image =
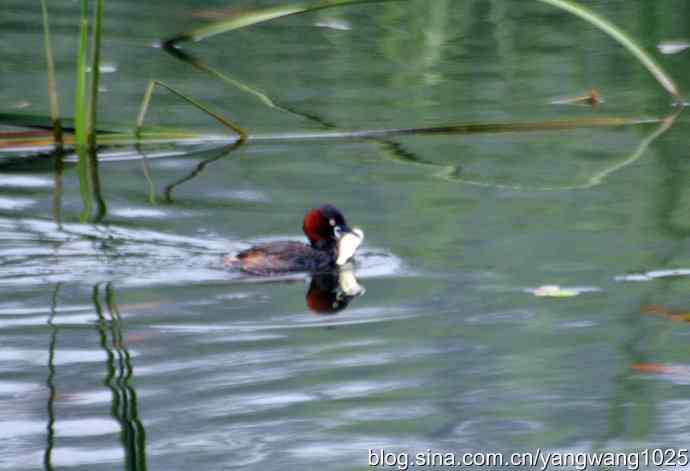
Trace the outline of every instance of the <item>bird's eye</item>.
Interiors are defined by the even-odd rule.
[[[342,230],[340,226],[335,226],[333,231],[336,238],[338,238],[341,236],[342,232]]]
[[[329,223],[331,226],[335,226],[336,224],[336,223],[335,219],[331,218],[330,220],[329,218]]]

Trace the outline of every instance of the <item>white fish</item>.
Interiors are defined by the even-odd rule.
[[[348,232],[342,235],[338,242],[338,255],[335,263],[339,266],[346,264],[349,259],[354,255],[357,249],[362,243],[364,236],[363,231],[358,228],[354,228],[352,232]]]
[[[339,288],[346,296],[353,297],[363,295],[366,291],[364,287],[358,283],[358,281],[354,275],[353,271],[350,267],[350,269],[342,269],[339,274],[338,281]]]

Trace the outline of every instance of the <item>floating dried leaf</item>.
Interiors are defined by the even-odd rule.
[[[678,310],[666,307],[666,306],[654,304],[644,305],[641,310],[645,314],[653,315],[665,318],[670,320],[682,322],[690,322],[690,311]]]
[[[580,96],[569,98],[556,99],[551,101],[550,104],[557,105],[586,105],[595,106],[600,104],[604,102],[600,90],[597,88],[592,88],[588,94]]]

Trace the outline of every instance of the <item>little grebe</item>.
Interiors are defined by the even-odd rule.
[[[363,231],[349,228],[342,213],[332,205],[325,205],[318,208],[309,210],[304,217],[303,230],[309,241],[309,245],[294,241],[284,241],[263,243],[233,255],[226,256],[224,260],[226,266],[240,269],[245,272],[256,275],[268,275],[299,271],[312,272],[322,272],[332,270],[347,263],[363,240]]]

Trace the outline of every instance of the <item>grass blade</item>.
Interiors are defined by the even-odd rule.
[[[75,146],[78,157],[77,173],[79,180],[79,190],[83,205],[80,217],[80,222],[87,222],[91,219],[93,201],[90,166],[88,148],[88,125],[89,113],[87,99],[87,63],[89,22],[88,17],[88,0],[81,0],[80,19],[80,31],[77,62],[74,117],[75,123]]]
[[[95,130],[97,121],[98,99],[100,76],[101,41],[104,5],[104,0],[97,0],[93,33],[92,47],[91,76],[91,90],[90,99],[88,104],[89,116],[87,123],[87,132],[89,166],[92,195],[96,202],[97,210],[93,222],[101,222],[107,213],[107,207],[104,199],[102,195],[102,190],[98,168],[99,166],[96,144],[96,138],[97,134]]]
[[[104,0],[98,0],[96,10],[93,34],[91,72],[92,70],[91,93],[89,107],[90,114],[87,127],[88,131],[88,139],[89,149],[96,149],[96,134],[95,130],[97,121],[98,97],[99,90],[100,70],[100,59],[101,39],[104,4]]]
[[[683,101],[680,92],[674,81],[670,76],[654,59],[651,55],[646,52],[631,38],[624,32],[609,21],[587,8],[579,4],[569,0],[538,0],[542,2],[566,11],[581,18],[602,31],[615,40],[636,57],[647,69],[662,86],[680,102]]]
[[[399,1],[404,0],[322,0],[320,1],[303,2],[243,12],[229,16],[224,19],[176,36],[166,41],[167,44],[174,45],[180,42],[191,41],[199,41],[212,36],[283,17],[341,6]]]
[[[54,58],[52,46],[52,41],[49,24],[46,0],[41,0],[41,6],[43,23],[44,41],[49,92],[51,117],[54,139],[56,148],[59,152],[63,145],[61,119],[60,121],[59,101],[55,73]]]
[[[88,35],[88,0],[81,0],[80,32],[76,74],[75,107],[74,114],[76,138],[77,146],[86,147],[88,143],[88,133],[87,129],[88,115],[88,110],[86,94]]]

